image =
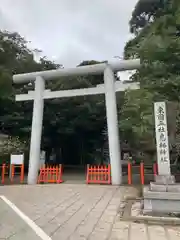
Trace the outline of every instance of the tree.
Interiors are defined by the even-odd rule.
[[[134,96],[131,92],[126,96],[125,107],[123,108],[121,128],[123,129],[127,126],[136,141],[142,141],[143,136],[147,136],[147,140],[153,137],[150,133],[154,126],[153,121],[147,121],[143,123],[139,124],[139,115],[146,115],[149,119],[149,109],[151,109],[151,114],[153,118],[153,101],[179,101],[180,80],[179,75],[180,67],[179,63],[180,57],[180,42],[179,38],[180,34],[180,2],[176,0],[156,2],[149,8],[148,7],[151,1],[146,1],[139,0],[133,12],[131,21],[130,22],[130,26],[136,34],[134,38],[127,43],[124,54],[126,58],[140,57],[142,66],[132,78],[135,81],[139,81],[141,85],[141,90],[138,90]],[[140,110],[137,117],[137,115],[132,115],[136,108],[138,110],[140,105]],[[131,131],[130,126],[133,123],[133,128],[137,128],[137,131]],[[131,112],[131,118],[126,117],[128,112]],[[147,105],[142,108],[141,107],[144,103]],[[136,99],[138,98],[136,94],[139,94],[139,100]],[[146,99],[145,101],[144,94],[146,94]],[[142,131],[142,125],[145,131]],[[143,17],[146,21],[143,22]],[[142,137],[139,132],[143,134]],[[132,104],[133,102],[133,111],[132,108]]]
[[[32,103],[19,103],[15,102],[15,94],[30,90],[31,87],[22,85],[20,86],[12,85],[12,74],[19,73],[37,71],[44,70],[55,69],[62,66],[53,63],[45,58],[40,58],[39,62],[34,61],[34,53],[27,48],[27,42],[17,33],[4,32],[0,31],[0,115],[1,113],[0,121],[0,125],[1,131],[9,135],[15,136],[26,137],[27,139],[27,135],[30,131],[31,121],[32,116],[31,112],[32,108]]]
[[[1,140],[0,147],[0,153],[1,155],[5,155],[12,154],[12,153],[16,154],[25,153],[23,152],[27,151],[28,145],[26,141],[22,141],[17,137],[9,137],[5,138],[2,142]]]
[[[144,29],[145,27],[153,22],[158,18],[163,15],[164,11],[164,7],[165,9],[167,2],[168,4],[168,0],[139,0],[136,5],[134,11],[133,9],[132,16],[130,22],[130,32],[133,33],[138,34],[140,30]]]
[[[85,96],[84,97],[57,99],[45,102],[42,144],[42,148],[62,147],[71,153],[67,148],[76,146],[75,151],[82,152],[82,146],[83,144],[84,158],[91,152],[103,144],[103,137],[100,135],[106,121],[105,114],[104,97],[100,96],[95,96],[91,97]],[[23,93],[34,89],[34,85],[12,85],[12,75],[16,73],[20,73],[53,69],[62,68],[63,66],[50,61],[46,57],[42,58],[37,62],[35,61],[33,52],[27,48],[27,43],[18,33],[0,32],[0,73],[1,77],[0,84],[2,93],[0,96],[0,131],[13,137],[18,136],[23,140],[30,139],[30,135],[32,118],[32,102],[15,102],[14,99],[16,93]],[[88,76],[86,77],[77,77],[61,78],[56,81],[51,81],[46,83],[46,88],[53,90],[91,87],[103,82],[102,76]],[[97,63],[96,61],[84,61],[79,66]],[[73,152],[69,158],[74,159]]]
[[[129,144],[135,148],[139,150],[142,149],[144,142],[148,139],[152,139],[153,136],[154,138],[153,120],[152,111],[153,113],[153,108],[152,103],[153,97],[152,93],[147,90],[141,89],[137,91],[130,91],[126,92],[125,97],[124,104],[121,110],[121,119],[119,123],[123,139],[128,139]]]
[[[104,96],[98,95],[94,96],[86,96],[70,98],[63,98],[50,100],[46,100],[44,115],[42,142],[42,148],[46,149],[49,153],[53,147],[57,149],[62,148],[63,158],[77,161],[79,159],[83,159],[87,162],[95,159],[96,154],[98,154],[96,150],[102,148],[105,141],[104,136],[102,133],[106,127],[106,118]],[[25,85],[23,84],[17,86],[12,84],[12,75],[16,73],[21,73],[62,68],[63,66],[50,61],[45,57],[41,58],[38,62],[34,60],[34,51],[27,48],[27,41],[23,39],[18,33],[0,32],[0,74],[1,78],[0,83],[2,93],[0,96],[0,131],[10,136],[14,137],[19,136],[20,140],[28,142],[30,138],[32,115],[32,102],[15,102],[15,94],[25,93],[26,92],[34,89],[34,84]],[[103,83],[103,76],[86,76],[82,77],[76,77],[60,78],[56,80],[46,82],[46,89],[56,90],[60,90],[92,87],[97,85]],[[99,62],[93,60],[91,61],[84,61],[78,65],[78,67],[93,64],[99,64]],[[119,105],[121,107],[124,98],[122,94],[118,94]]]

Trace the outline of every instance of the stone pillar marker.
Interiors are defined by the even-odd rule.
[[[167,123],[166,104],[165,102],[155,102],[154,105],[155,126],[156,136],[156,143],[157,153],[158,171],[159,175],[171,175],[170,166],[169,146],[168,136]]]
[[[144,199],[144,214],[159,213],[167,214],[172,213],[180,213],[180,184],[175,184],[175,178],[172,174],[171,176],[170,161],[169,147],[168,134],[167,124],[166,103],[164,102],[156,102],[154,105],[155,129],[156,135],[157,161],[158,165],[158,174],[155,178],[155,182],[151,182],[149,186],[145,186],[143,191]]]

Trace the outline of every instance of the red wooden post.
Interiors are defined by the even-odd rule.
[[[141,180],[141,184],[144,185],[144,164],[145,163],[141,162],[140,167],[140,174]]]
[[[6,164],[3,164],[2,167],[2,176],[1,183],[4,184],[5,180],[5,176],[6,168]]]
[[[128,163],[128,184],[131,185],[132,183],[132,165],[129,161]]]

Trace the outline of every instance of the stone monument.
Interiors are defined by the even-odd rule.
[[[157,157],[158,169],[158,174],[155,178],[155,182],[151,182],[149,187],[144,187],[143,195],[144,193],[144,213],[154,212],[161,213],[180,213],[180,184],[175,184],[175,177],[171,175],[170,162],[169,147],[168,134],[167,125],[166,102],[155,102],[154,105],[155,124],[156,138]]]

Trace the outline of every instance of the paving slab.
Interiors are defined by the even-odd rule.
[[[25,214],[31,219],[53,240],[94,240],[98,239],[115,240],[137,240],[142,239],[155,240],[173,240],[180,239],[180,227],[176,227],[141,224],[130,222],[120,221],[119,210],[123,203],[124,197],[136,194],[136,190],[132,187],[120,186],[122,187],[78,184],[61,184],[59,185],[38,185],[30,186],[26,185],[18,186],[8,186],[0,187],[0,195],[4,195],[12,202]],[[19,217],[1,200],[0,203],[0,239],[20,240],[23,239],[39,239],[29,226]]]
[[[15,213],[1,198],[0,201],[0,239],[8,239],[13,240],[17,239],[18,240],[23,239],[32,240],[30,239],[36,240],[40,240],[40,239],[32,229]]]

